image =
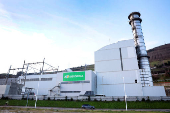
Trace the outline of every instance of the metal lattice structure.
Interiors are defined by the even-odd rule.
[[[11,68],[11,65],[6,76],[6,85],[11,71],[11,70],[15,71],[19,71],[20,72],[23,79],[22,80],[18,79],[18,83],[21,84],[25,86],[26,77],[29,75],[42,75],[48,73],[46,74],[51,73],[49,74],[53,73],[57,73],[59,68],[59,65],[58,68],[56,68],[52,66],[45,62],[45,58],[44,57],[43,62],[40,62],[26,63],[25,60],[22,68]]]

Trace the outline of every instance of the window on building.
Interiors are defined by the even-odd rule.
[[[39,81],[39,78],[32,78],[27,81]]]
[[[82,91],[59,91],[62,93],[80,93]]]
[[[84,95],[87,96],[94,96],[94,91],[86,91]]]
[[[24,79],[26,80],[24,81],[39,81],[39,78],[32,78],[28,79]],[[23,79],[21,79],[21,83],[22,82],[25,80]]]
[[[82,83],[90,83],[90,81],[70,81],[68,82],[61,82],[61,84],[69,84]]]
[[[41,81],[52,81],[52,78],[41,78]]]

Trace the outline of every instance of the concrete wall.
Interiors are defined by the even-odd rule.
[[[95,71],[98,72],[105,72],[114,71],[112,72],[119,71],[133,70],[137,70],[139,69],[138,66],[137,58],[136,54],[136,50],[134,45],[134,41],[132,40],[126,40],[128,41],[124,41],[112,44],[104,47],[95,52]]]
[[[94,91],[94,94],[97,94],[97,78],[96,74],[92,71],[91,70],[92,77],[91,75],[92,79],[91,77],[92,84],[91,82],[92,91]]]
[[[52,81],[26,81],[25,83],[25,87],[32,88],[34,89],[32,90],[35,94],[42,95],[40,94],[44,95],[48,95],[48,90],[52,89],[53,87],[57,85],[56,80],[57,82],[56,77],[57,77],[56,74],[49,74],[45,75],[29,75],[25,78],[29,79],[38,78],[41,80],[41,78],[52,78]],[[22,79],[22,76],[20,76],[20,79]],[[38,93],[37,91],[38,89]]]
[[[164,86],[153,86],[151,87],[142,87],[144,96],[166,96],[166,95],[165,91]]]
[[[6,85],[6,87],[5,94],[8,95],[9,94],[10,86],[11,85]]]
[[[10,86],[11,85],[0,85],[0,95],[4,94],[8,94]]]
[[[138,65],[135,46],[133,40],[125,40],[127,41],[123,41],[106,46],[102,48],[95,52],[95,69],[97,76],[97,94],[103,94],[107,96],[123,96],[125,95],[124,88],[124,84],[125,82],[126,95],[131,96],[143,96],[142,88],[141,86],[141,82]],[[137,83],[135,83],[135,80],[137,80]],[[123,80],[123,76],[124,78],[124,83]]]
[[[0,94],[5,94],[6,86],[7,85],[0,85]]]

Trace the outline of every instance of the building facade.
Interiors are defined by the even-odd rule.
[[[151,86],[147,85],[143,86],[143,81],[144,83],[143,76],[144,72],[143,69],[139,69],[138,60],[136,52],[135,44],[133,39],[129,40],[126,40],[111,44],[104,47],[95,52],[95,70],[97,77],[97,94],[102,94],[106,96],[125,96],[125,94],[128,96],[166,96],[165,91],[163,86]]]
[[[41,95],[60,96],[71,96],[90,95],[94,95],[97,93],[96,90],[96,75],[93,71],[89,70],[90,71],[71,72],[62,72],[55,74],[34,75],[28,75],[26,78],[25,83],[25,87],[23,87],[23,92],[26,92],[25,89],[31,89],[31,93],[32,92],[37,95]],[[20,82],[20,84],[23,79],[21,75],[19,78]]]

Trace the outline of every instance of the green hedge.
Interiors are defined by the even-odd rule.
[[[96,110],[98,108],[102,109],[106,108],[111,109],[125,109],[125,102],[109,101],[62,101],[46,100],[38,100],[37,102],[37,106],[42,107],[56,107],[73,108],[81,108],[81,105],[85,104],[89,104],[93,106],[95,106]],[[170,101],[149,101],[151,102],[143,101],[139,101],[135,102],[127,102],[128,109],[170,109]],[[0,100],[0,106],[6,105],[5,104],[5,102],[8,101],[10,107],[11,106],[26,106],[27,100]],[[35,106],[35,100],[29,100],[28,102],[28,106]]]

